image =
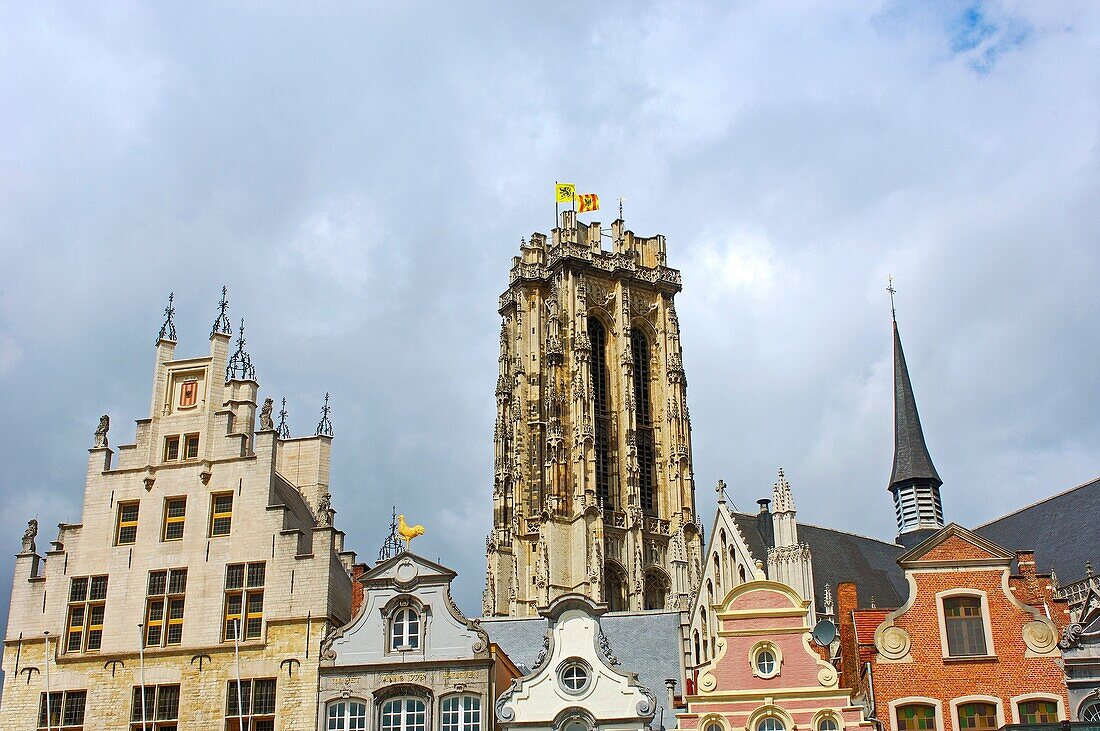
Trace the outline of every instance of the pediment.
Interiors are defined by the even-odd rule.
[[[932,535],[899,558],[898,563],[904,568],[926,565],[943,565],[947,564],[970,565],[1003,565],[1012,561],[1013,553],[998,545],[957,524],[952,523]]]
[[[406,551],[378,564],[358,579],[366,586],[385,584],[407,589],[422,583],[448,583],[456,577],[455,572],[441,565]]]

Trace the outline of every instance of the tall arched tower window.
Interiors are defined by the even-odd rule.
[[[603,593],[605,602],[608,606],[610,611],[624,611],[628,608],[627,603],[627,580],[623,570],[609,562],[605,567]]]
[[[610,375],[607,364],[607,336],[606,329],[601,321],[593,316],[588,318],[588,332],[592,349],[592,382],[594,394],[595,420],[595,478],[597,499],[603,507],[614,508],[611,486],[612,471],[611,466],[611,442],[612,436],[610,392]]]
[[[641,329],[636,327],[631,329],[631,347],[633,364],[633,382],[636,405],[636,440],[639,471],[639,491],[640,505],[644,513],[657,515],[656,486],[656,464],[652,414],[652,403],[650,391],[650,349],[647,337]]]

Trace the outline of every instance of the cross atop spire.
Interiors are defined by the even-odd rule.
[[[216,334],[232,335],[232,326],[227,314],[227,310],[229,302],[227,298],[227,288],[223,285],[221,295],[221,299],[219,303],[219,313],[212,327],[211,338]]]
[[[886,290],[889,293],[891,305],[892,320],[896,323],[896,312],[894,298],[896,291],[893,285],[893,275],[888,275],[888,286]]]
[[[717,485],[715,489],[718,497],[718,504],[726,504],[726,496],[725,494],[726,484],[723,480],[719,479]]]
[[[246,342],[244,331],[244,321],[242,317],[237,344],[237,349],[228,362],[226,373],[226,381],[237,380],[255,380],[255,369],[252,363],[250,356],[244,349]]]
[[[279,421],[276,430],[277,435],[280,440],[290,439],[290,432],[286,420],[288,413],[286,409],[286,398],[283,396],[281,403],[281,409],[279,413]]]
[[[330,395],[327,391],[324,398],[324,403],[321,414],[321,419],[316,430],[316,435],[321,436],[333,436],[333,426],[330,420],[330,416],[331,410],[329,404]]]
[[[170,292],[168,303],[164,311],[165,317],[166,318],[160,329],[158,337],[158,341],[165,340],[175,342],[177,338],[174,321],[174,292]]]

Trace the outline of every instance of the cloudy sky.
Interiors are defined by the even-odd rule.
[[[803,2],[655,3],[609,2],[489,3],[230,4],[0,3],[0,550],[0,617],[6,610],[12,560],[27,520],[38,515],[45,543],[59,521],[79,521],[86,455],[100,413],[112,415],[114,444],[133,439],[133,420],[147,416],[153,345],[169,290],[176,293],[180,356],[204,355],[220,287],[229,286],[232,317],[245,317],[262,396],[287,397],[294,433],[313,433],[325,391],[331,391],[335,431],[332,492],[349,545],[371,560],[384,536],[392,503],[429,528],[418,547],[459,570],[458,601],[467,612],[479,611],[490,503],[498,318],[495,307],[521,236],[552,227],[552,182],[566,179],[612,203],[622,195],[629,229],[668,236],[669,263],[684,271],[679,308],[689,385],[699,509],[709,524],[719,477],[743,510],[768,492],[778,466],[787,468],[802,520],[887,538],[895,532],[887,480],[893,450],[888,275],[895,275],[899,320],[948,518],[972,525],[1100,475],[1097,269],[1100,265],[1100,6],[1093,2]]]

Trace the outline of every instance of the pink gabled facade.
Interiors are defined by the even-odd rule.
[[[700,667],[686,702],[686,712],[679,716],[679,728],[685,731],[834,731],[874,728],[872,723],[864,719],[862,708],[853,705],[848,691],[840,687],[837,670],[821,656],[810,635],[810,606],[791,586],[764,579],[760,571],[755,579],[735,587],[712,609],[720,625],[716,654]]]

